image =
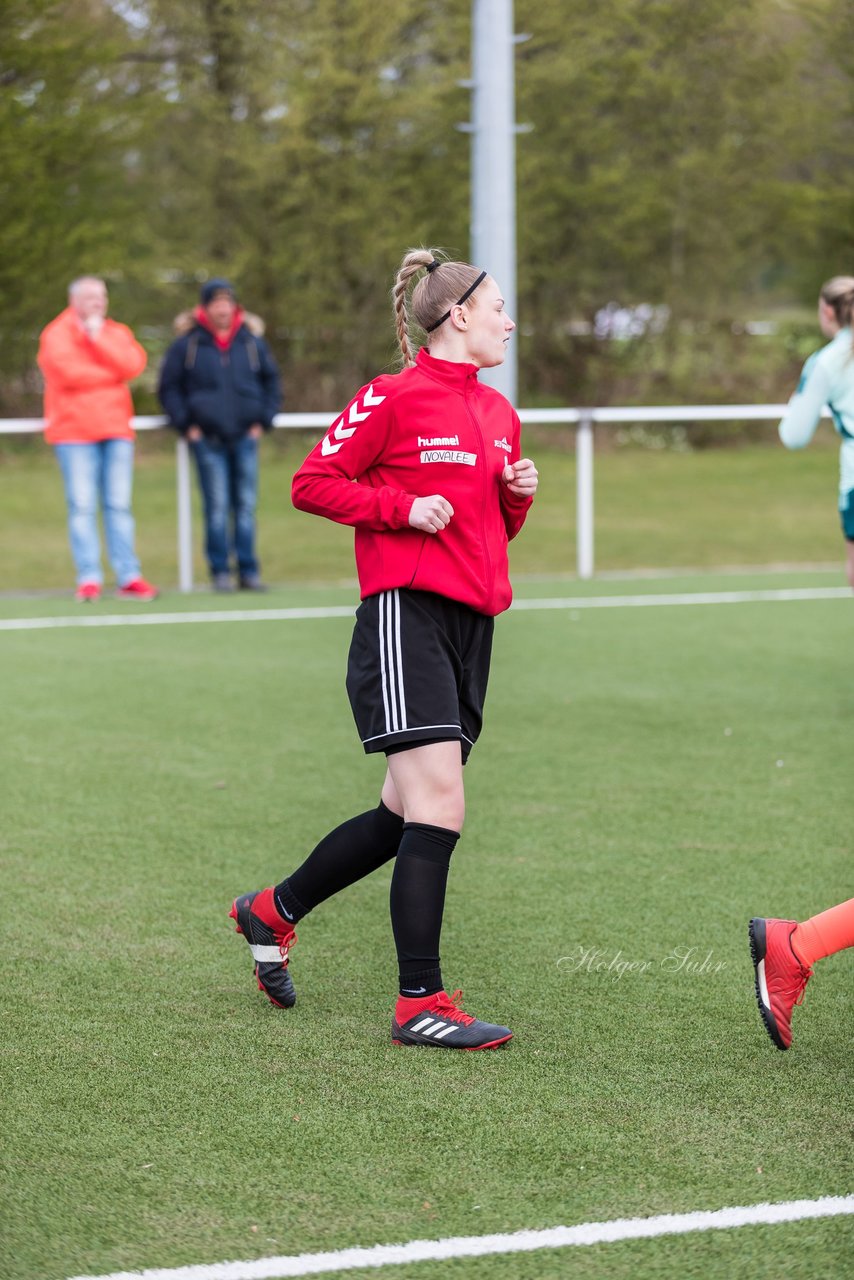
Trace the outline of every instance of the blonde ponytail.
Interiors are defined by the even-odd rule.
[[[415,356],[412,350],[409,333],[409,313],[407,294],[411,281],[418,271],[430,265],[434,259],[433,251],[424,249],[409,249],[404,257],[398,270],[392,292],[397,336],[404,367],[410,367],[415,364]]]
[[[465,263],[447,260],[441,250],[421,248],[407,250],[398,270],[392,292],[397,337],[404,368],[416,364],[410,333],[410,313],[417,326],[426,334],[441,323],[444,315],[484,275],[477,268]],[[409,300],[408,293],[413,279],[419,271],[425,272],[415,285]],[[467,298],[467,305],[475,305],[472,295]]]

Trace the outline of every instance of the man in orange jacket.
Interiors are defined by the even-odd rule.
[[[90,604],[100,599],[103,583],[97,513],[100,500],[109,560],[115,573],[119,599],[146,601],[155,599],[158,591],[143,578],[134,547],[135,526],[131,510],[134,434],[130,419],[134,410],[127,382],[142,373],[148,357],[128,327],[107,318],[108,296],[103,280],[85,275],[69,286],[69,305],[41,333],[38,362],[45,381],[45,438],[55,449],[64,480],[70,545],[77,573],[76,600]]]

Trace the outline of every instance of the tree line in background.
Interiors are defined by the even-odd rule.
[[[470,5],[458,0],[150,0],[6,0],[0,42],[0,285],[0,413],[39,412],[34,360],[39,329],[64,305],[67,281],[85,270],[107,278],[114,316],[132,325],[150,351],[152,372],[136,403],[153,411],[153,373],[168,342],[174,314],[195,302],[199,281],[215,273],[231,277],[248,307],[262,315],[285,377],[290,409],[334,409],[368,376],[395,363],[388,288],[402,251],[419,242],[469,253],[469,137],[455,127],[469,119]],[[854,268],[854,8],[820,0],[599,0],[516,0],[516,29],[531,36],[516,52],[517,119],[532,128],[517,139],[520,404],[776,400],[788,393],[795,366],[820,337],[807,318],[822,279]],[[745,322],[770,313],[782,321],[774,334],[759,336]],[[630,317],[622,330],[608,325],[615,314]]]

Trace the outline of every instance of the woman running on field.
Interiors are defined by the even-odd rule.
[[[355,551],[361,595],[348,661],[347,691],[365,751],[386,753],[387,770],[378,807],[351,819],[327,835],[297,869],[275,886],[237,897],[230,912],[251,947],[259,986],[276,1006],[292,1007],[296,997],[287,962],[297,923],[321,902],[395,858],[389,899],[399,970],[399,994],[392,1023],[393,1043],[469,1050],[493,1048],[512,1038],[510,1029],[468,1015],[444,990],[439,948],[448,869],[464,820],[463,766],[480,732],[489,670],[494,617],[511,604],[506,546],[520,530],[537,488],[538,474],[532,460],[520,457],[520,422],[515,410],[499,392],[478,382],[478,370],[502,364],[513,328],[495,279],[472,265],[439,259],[432,251],[412,250],[403,259],[392,294],[404,369],[396,375],[380,375],[358,393],[293,477],[293,502],[298,508],[355,527]],[[413,355],[409,309],[430,343]]]
[[[831,341],[805,362],[799,385],[779,426],[781,440],[789,448],[802,448],[810,442],[818,425],[823,407],[829,406],[837,432],[841,435],[839,508],[846,545],[848,581],[854,589],[854,336],[851,331],[854,314],[854,276],[837,276],[824,283],[819,293],[818,316],[820,330]],[[794,1007],[801,1003],[814,962],[854,945],[854,898],[801,922],[776,918],[753,918],[749,925],[749,938],[755,974],[756,995],[763,1022],[775,1046],[786,1051],[792,1042],[791,1019]]]
[[[823,335],[832,340],[805,362],[798,387],[779,426],[780,438],[787,447],[793,449],[805,447],[813,437],[825,405],[830,409],[835,427],[841,437],[839,505],[843,534],[846,541],[847,575],[850,584],[854,589],[854,336],[851,331],[854,312],[854,276],[838,276],[827,281],[821,288],[818,306],[818,322]]]

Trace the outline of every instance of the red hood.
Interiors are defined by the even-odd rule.
[[[193,315],[197,322],[211,334],[218,348],[224,351],[229,348],[244,321],[245,314],[241,307],[236,308],[230,329],[224,333],[214,329],[204,308],[200,305],[195,308]]]

